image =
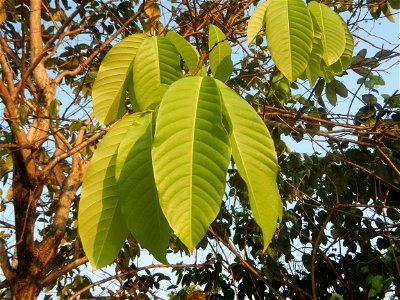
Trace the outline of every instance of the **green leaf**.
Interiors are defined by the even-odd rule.
[[[219,79],[224,82],[229,79],[233,71],[233,64],[231,60],[231,53],[232,51],[228,41],[227,40],[225,35],[217,26],[210,24],[209,31],[209,39],[208,43],[209,49],[210,67],[213,74],[215,78]]]
[[[134,118],[133,123],[126,133],[118,149],[118,153],[116,163],[116,173],[117,185],[120,198],[120,204],[121,212],[133,237],[157,259],[161,262],[166,263],[166,253],[172,231],[167,222],[160,207],[157,191],[154,180],[151,151],[153,136],[153,129],[152,122],[155,117],[155,113],[136,113]]]
[[[164,96],[159,109],[153,146],[153,163],[155,179],[159,195],[161,207],[170,225],[184,244],[190,249],[194,249],[205,235],[209,226],[216,217],[219,212],[225,188],[225,180],[230,158],[230,150],[228,134],[223,126],[221,98],[214,80],[209,77],[190,77],[182,79],[171,85]]]
[[[119,208],[120,202],[120,198],[117,191],[115,175],[115,167],[118,147],[132,123],[135,117],[134,115],[129,115],[120,120],[112,127],[99,144],[91,160],[83,180],[81,196],[78,215],[79,231],[85,253],[94,269],[102,268],[113,261],[122,247],[129,232]]]
[[[156,36],[147,38],[139,49],[133,66],[133,79],[135,95],[138,107],[143,111],[147,109],[151,109],[157,106],[160,102],[162,97],[168,86],[182,77],[182,71],[180,67],[180,54],[168,38],[160,36]]]
[[[269,1],[265,1],[256,8],[254,12],[250,18],[248,22],[247,33],[247,39],[248,43],[251,43],[258,34],[261,29],[265,23],[265,16],[267,8]]]
[[[332,69],[331,67],[327,66],[324,60],[321,60],[320,71],[320,77],[324,78],[326,82],[327,83],[331,82],[334,78],[335,77],[335,73]]]
[[[232,152],[234,160],[240,175],[246,183],[248,190],[250,202],[250,207],[253,213],[255,220],[262,230],[264,243],[264,252],[269,244],[276,229],[276,224],[278,220],[282,220],[282,204],[277,186],[276,179],[278,169],[277,158],[274,147],[273,141],[264,123],[252,107],[244,100],[222,82],[217,82],[218,87],[222,96],[226,111],[231,121],[232,131],[230,138],[230,142],[232,146]]]
[[[309,9],[311,13],[315,18],[321,30],[322,34],[322,44],[324,52],[323,55],[323,59],[328,66],[334,63],[341,57],[344,52],[346,43],[345,31],[343,27],[341,17],[327,6],[314,1],[309,3]]]
[[[50,103],[48,109],[48,115],[50,119],[56,119],[58,117],[59,107],[61,103],[61,101],[57,99],[53,99]]]
[[[200,56],[198,52],[187,40],[177,33],[172,31],[169,31],[166,36],[170,41],[176,48],[182,57],[185,63],[189,70],[192,74],[197,70],[199,62]]]
[[[326,84],[326,95],[328,100],[332,106],[336,106],[337,102],[337,97],[335,87],[333,83],[332,85],[332,82]]]
[[[294,81],[305,71],[312,48],[313,36],[313,30],[311,17],[307,8],[302,0],[268,0],[269,4],[266,13],[266,34],[268,47],[275,64],[285,77],[290,81]]]
[[[225,56],[227,57],[224,57],[218,66],[214,75],[215,78],[225,82],[229,79],[232,73],[233,69],[233,63],[230,56]]]
[[[146,34],[135,34],[122,40],[113,47],[106,55],[101,65],[96,79],[93,86],[92,95],[92,100],[95,118],[101,123],[107,124],[121,117],[125,112],[126,81],[127,75],[132,70],[132,63],[136,55],[137,50],[146,38]]]
[[[311,87],[314,85],[321,73],[321,62],[323,53],[322,42],[322,33],[320,28],[315,18],[311,15],[313,21],[314,31],[314,35],[313,42],[312,51],[310,55],[306,70],[306,75]]]
[[[346,42],[344,51],[339,60],[330,66],[335,73],[335,74],[339,75],[343,73],[350,65],[352,61],[352,57],[354,48],[354,42],[353,37],[346,24],[342,18],[341,20],[342,26],[344,29]]]

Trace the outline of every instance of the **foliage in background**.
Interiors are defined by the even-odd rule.
[[[399,142],[400,98],[397,90],[388,90],[387,71],[394,73],[399,55],[398,44],[365,34],[373,24],[393,22],[400,1],[323,1],[324,7],[314,2],[268,0],[272,8],[268,13],[269,4],[256,1],[109,1],[47,1],[12,2],[6,0],[0,3],[0,14],[3,21],[0,26],[1,104],[0,168],[2,181],[1,210],[0,266],[4,275],[0,284],[2,297],[35,298],[40,292],[42,297],[67,299],[79,296],[145,297],[198,298],[237,298],[378,299],[399,293],[400,267],[399,197],[400,185],[400,146]],[[165,40],[167,36],[179,53],[174,55],[173,70],[184,68],[184,74],[201,75],[212,74],[249,102],[268,127],[275,144],[279,167],[278,186],[284,206],[282,221],[267,250],[263,253],[262,233],[250,210],[251,198],[245,182],[235,169],[228,168],[228,187],[221,209],[202,240],[194,263],[149,264],[136,240],[129,236],[111,267],[91,274],[83,265],[87,262],[78,232],[77,214],[83,177],[94,150],[102,145],[116,146],[103,135],[124,135],[125,126],[103,126],[94,119],[91,93],[100,65],[117,41],[133,34],[137,37],[128,44],[143,60],[143,65],[125,65],[113,78],[124,88],[126,72],[132,67],[131,80],[137,83],[128,93],[130,98],[151,91],[151,95],[137,99],[147,107],[159,102],[167,86],[180,77],[182,72],[166,82],[160,79],[158,92],[146,87],[147,78],[133,76],[137,70],[157,70],[163,72],[163,64],[156,65],[155,38],[146,38],[147,48],[141,54],[137,45],[143,32]],[[290,10],[292,4],[309,16],[300,22],[306,24],[301,34],[308,48],[296,72],[287,72],[288,66],[277,62],[276,56],[294,57],[293,52],[272,50],[283,46],[271,36],[271,29],[282,24],[274,15],[285,12],[296,17],[297,9]],[[356,53],[348,57],[352,44],[345,27],[332,20],[337,29],[344,28],[345,45],[328,56],[326,52],[333,40],[323,35],[330,31],[319,23],[315,11],[324,16],[339,14],[347,25],[357,47]],[[233,68],[227,59],[229,50],[222,51],[217,66],[203,67],[212,56],[213,43],[207,40],[210,23],[221,29],[227,39],[216,45],[232,45]],[[97,120],[108,124],[125,113],[124,92],[112,90],[115,102],[111,111],[94,108]],[[173,235],[167,253],[167,258],[189,254],[188,249]],[[130,116],[149,137],[152,114]],[[97,157],[108,160],[113,178],[124,173],[112,159]],[[140,235],[135,226],[120,227],[119,235]],[[255,18],[250,15],[259,17],[251,32],[254,42],[250,46],[244,39]],[[290,26],[288,31],[281,28],[281,38],[292,39],[298,34]],[[126,102],[129,113],[145,109]],[[196,48],[196,52],[177,36],[175,30]],[[115,53],[116,57],[132,62],[132,58]],[[330,55],[343,58],[338,65]],[[119,146],[129,148],[130,139]],[[215,31],[215,38],[221,40],[222,35]],[[122,190],[130,190],[120,182]],[[94,179],[100,174],[93,170]]]

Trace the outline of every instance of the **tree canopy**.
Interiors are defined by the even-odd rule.
[[[241,1],[41,1],[16,2],[0,0],[0,94],[1,98],[0,175],[2,180],[0,234],[1,297],[16,299],[98,297],[200,299],[379,299],[400,294],[400,229],[398,225],[400,217],[400,100],[398,77],[399,44],[383,36],[378,27],[393,28],[399,6],[399,0],[345,2],[291,0]],[[376,25],[378,32],[368,32]]]

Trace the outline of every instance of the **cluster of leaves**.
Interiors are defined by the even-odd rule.
[[[322,77],[329,83],[335,75],[341,74],[350,66],[354,44],[352,36],[346,24],[340,16],[326,5],[312,0],[307,6],[302,0],[290,0],[284,1],[273,0],[264,2],[257,7],[249,22],[247,38],[249,42],[253,41],[261,27],[265,25],[265,32],[269,51],[277,67],[291,83],[304,74],[312,87],[318,78]]]
[[[276,10],[282,9],[285,19],[297,25],[287,32],[277,26],[283,37],[293,38],[293,44],[302,44],[296,38],[304,36],[312,45],[308,63],[312,57],[321,64],[309,64],[292,83],[275,64],[280,54],[267,51],[277,40],[257,33],[267,22],[267,5],[257,9],[258,21],[251,17],[249,26],[254,28],[255,43],[248,45],[244,39],[247,18],[259,1],[236,0],[230,1],[52,1],[42,2],[42,26],[44,65],[57,85],[57,99],[52,99],[45,115],[40,115],[42,90],[36,86],[41,81],[29,75],[32,46],[29,36],[30,2],[0,1],[0,20],[7,8],[7,19],[1,25],[2,97],[5,87],[13,88],[6,71],[10,65],[16,86],[24,73],[28,77],[15,101],[19,113],[11,118],[4,106],[6,98],[1,97],[3,113],[0,125],[0,174],[5,191],[13,178],[21,178],[21,153],[30,151],[44,187],[42,193],[35,191],[38,201],[18,210],[18,204],[24,204],[10,190],[1,194],[1,263],[3,270],[8,258],[19,259],[16,281],[39,286],[49,300],[57,289],[57,298],[102,296],[147,298],[151,294],[164,297],[162,290],[168,290],[172,299],[199,298],[239,298],[342,299],[381,299],[398,293],[400,276],[399,185],[400,156],[399,131],[399,95],[388,89],[389,82],[384,72],[398,55],[398,45],[388,46],[387,42],[372,35],[362,36],[369,25],[378,25],[369,17],[393,20],[391,9],[397,9],[399,1],[325,1],[300,5],[299,1],[271,1]],[[149,265],[138,257],[142,250],[127,234],[141,227],[129,228],[129,220],[146,216],[155,224],[153,214],[141,207],[137,214],[121,210],[132,206],[119,203],[111,232],[98,222],[83,235],[95,237],[99,251],[122,248],[115,258],[116,276],[110,276],[110,267],[87,278],[88,270],[76,267],[86,262],[77,230],[79,190],[72,192],[71,207],[60,201],[72,187],[67,180],[84,170],[73,166],[84,164],[98,145],[93,160],[98,162],[99,170],[90,165],[86,180],[101,181],[107,166],[107,188],[98,192],[102,197],[112,202],[120,188],[124,188],[121,199],[128,199],[133,185],[117,181],[137,167],[138,172],[155,166],[147,149],[147,164],[118,165],[129,157],[122,155],[123,146],[128,152],[134,136],[143,145],[139,132],[157,131],[159,104],[174,84],[195,77],[202,78],[200,85],[207,84],[225,82],[251,104],[270,130],[278,157],[279,170],[278,185],[285,210],[279,227],[265,252],[261,228],[254,219],[247,185],[232,163],[228,167],[228,188],[217,217],[197,247],[196,262],[205,259],[207,263],[169,265],[177,275],[177,281],[150,269],[166,265]],[[334,14],[343,12],[350,30],[360,29],[353,39],[360,48],[365,42],[380,50],[376,53],[362,49],[352,58],[346,72],[333,78],[333,64],[328,67],[323,55],[322,33],[330,41],[329,30],[322,31],[312,12],[312,5],[334,22]],[[100,72],[97,77],[112,78],[116,84],[102,91],[112,93],[110,107],[94,104],[96,119],[105,124],[114,124],[104,140],[105,126],[85,117],[91,116],[90,93],[100,64],[115,41],[137,32],[157,34],[157,38],[144,37],[127,57],[124,51],[116,52],[115,58],[126,59],[120,65]],[[66,227],[54,253],[45,251],[51,263],[41,266],[36,252],[23,252],[25,228],[34,228],[34,244],[40,245],[45,238],[53,236],[56,213],[61,206],[69,209]],[[35,122],[50,117],[51,129],[40,138],[43,144],[18,140],[18,134],[36,127]],[[173,58],[172,79],[163,73],[163,82],[155,69],[166,70],[153,60],[168,62],[154,54],[154,48],[163,49],[166,43]],[[295,33],[295,28],[302,28],[299,20],[292,19],[305,5],[312,22],[312,34]],[[168,251],[184,255],[191,254],[169,227],[171,238]],[[187,47],[175,46],[172,31],[162,38],[169,29],[178,32],[194,45],[201,55]],[[90,219],[108,222],[117,207],[110,205]],[[142,53],[140,60],[131,56],[149,39],[148,50],[151,60]],[[128,236],[128,242],[111,245],[101,238],[115,234],[122,240]],[[24,281],[32,265],[40,265],[40,271],[34,280]],[[231,122],[223,109],[222,127],[229,135]],[[217,25],[225,34],[210,26],[210,30],[217,36],[214,45],[208,38],[209,23]],[[111,139],[115,133],[122,140],[110,161],[107,156],[117,148]],[[9,292],[8,281],[0,282],[2,298]],[[271,15],[264,32],[280,23]],[[235,48],[233,75],[228,40]],[[93,99],[100,99],[101,84],[97,80]],[[16,223],[9,216],[13,203],[16,214]],[[306,78],[316,80],[310,90]],[[358,80],[348,75],[354,72],[362,77]],[[218,46],[220,63],[214,63]],[[85,186],[82,201],[90,195]],[[250,123],[246,122],[246,135],[250,134]],[[147,63],[133,69],[143,58]],[[121,133],[129,128],[136,134]],[[327,100],[336,108],[325,107]],[[280,47],[287,52],[288,42]],[[152,88],[140,90],[142,84]],[[337,96],[349,98],[339,102]],[[98,283],[91,281],[103,275]],[[173,120],[180,113],[176,108]],[[79,188],[81,179],[73,184]],[[32,212],[30,220],[23,218]],[[213,73],[213,79],[204,76]]]
[[[217,26],[209,25],[209,48],[210,68],[214,78],[195,75],[204,73],[198,53],[181,35],[171,32],[164,36],[148,37],[142,33],[125,38],[111,49],[103,61],[93,88],[93,101],[95,116],[100,122],[107,124],[122,117],[109,131],[101,142],[92,158],[83,182],[78,221],[80,234],[85,252],[96,269],[113,261],[129,233],[159,260],[164,262],[172,230],[191,251],[205,235],[209,226],[218,215],[225,190],[226,173],[232,156],[239,172],[249,188],[250,205],[256,222],[262,228],[265,251],[273,235],[282,207],[276,184],[277,161],[272,140],[266,127],[251,106],[223,83],[232,73],[231,49],[224,34]],[[182,56],[189,75],[184,78],[180,62]],[[127,109],[132,109],[134,113],[123,116]],[[251,124],[252,132],[248,133],[248,125]],[[130,102],[127,108],[127,94]]]

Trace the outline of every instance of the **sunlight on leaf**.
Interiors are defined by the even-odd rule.
[[[92,95],[92,100],[94,112],[96,119],[103,124],[107,124],[121,117],[125,112],[125,102],[127,83],[126,81],[127,75],[132,70],[132,63],[136,55],[137,50],[146,38],[146,34],[135,34],[124,39],[115,45],[106,55],[100,67],[97,77],[93,86]]]
[[[91,160],[83,181],[81,197],[79,204],[78,223],[78,227],[85,253],[94,269],[102,268],[113,261],[122,247],[127,237],[129,232],[119,208],[120,202],[116,186],[115,173],[116,156],[119,145],[134,120],[134,115],[124,117],[112,127],[99,144]]]
[[[226,110],[231,122],[232,130],[230,140],[232,147],[232,153],[234,161],[240,175],[246,183],[249,195],[251,209],[255,220],[262,230],[264,243],[263,250],[265,251],[269,244],[275,232],[278,220],[282,220],[282,204],[278,190],[276,179],[278,168],[278,164],[273,141],[267,128],[259,116],[251,106],[243,99],[228,87],[221,82],[216,82],[221,93]]]
[[[153,162],[155,179],[160,199],[160,205],[170,225],[180,239],[192,251],[205,235],[208,228],[219,212],[225,190],[225,182],[230,156],[230,149],[227,133],[223,126],[221,101],[219,93],[214,80],[208,77],[188,77],[180,80],[171,85],[164,96],[158,112],[153,148]]]

